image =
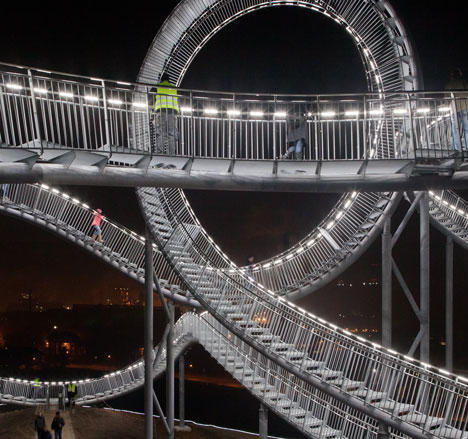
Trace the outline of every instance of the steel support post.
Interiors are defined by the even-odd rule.
[[[379,423],[379,427],[377,437],[377,439],[387,439],[390,437],[389,432],[388,426],[382,423]]]
[[[184,356],[182,353],[179,358],[179,426],[184,428],[185,424],[185,384],[184,379],[185,365]]]
[[[420,323],[423,333],[420,348],[420,360],[429,364],[430,350],[429,342],[430,334],[430,260],[429,243],[430,239],[429,222],[429,211],[428,194],[425,192],[420,201],[420,286]]]
[[[144,378],[144,401],[145,423],[145,439],[153,439],[153,311],[153,280],[152,243],[150,231],[146,229],[145,254],[145,285],[144,289],[145,293],[144,333],[144,363],[145,367]]]
[[[167,435],[168,439],[174,439],[174,381],[175,377],[174,372],[174,354],[173,343],[174,335],[173,331],[174,325],[174,303],[169,299],[168,304],[170,316],[170,321],[168,322],[170,326],[167,338],[166,345],[167,358],[166,359],[166,414],[169,431]]]
[[[384,225],[384,229],[382,235],[382,346],[389,348],[392,346],[392,247],[391,224],[391,219],[387,218]]]
[[[259,439],[267,439],[268,437],[268,409],[265,405],[261,403],[259,409]]]
[[[179,363],[179,425],[174,427],[175,431],[191,431],[191,428],[185,425],[185,357],[183,353],[179,356],[178,364]]]
[[[446,363],[446,369],[451,372],[453,371],[453,240],[449,235],[446,242],[446,353],[445,357]]]

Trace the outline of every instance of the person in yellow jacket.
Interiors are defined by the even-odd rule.
[[[179,139],[179,133],[177,127],[177,116],[179,112],[179,106],[177,92],[174,85],[170,81],[168,73],[163,73],[161,80],[157,85],[154,108],[153,107],[154,121],[154,126],[156,142],[156,151],[152,150],[158,154],[167,154],[174,155],[176,152],[176,146]]]

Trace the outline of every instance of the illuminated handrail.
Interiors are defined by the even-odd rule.
[[[280,364],[292,373],[307,373],[303,363],[293,361],[290,352],[303,359],[323,362],[328,371],[339,371],[346,380],[362,382],[365,399],[377,394],[382,395],[394,405],[410,404],[417,411],[419,418],[402,418],[423,431],[427,431],[433,419],[442,416],[446,424],[463,432],[467,424],[455,415],[461,412],[466,413],[468,400],[468,387],[460,383],[461,377],[452,377],[447,371],[433,372],[429,366],[367,342],[360,338],[352,338],[349,333],[329,324],[279,297],[274,295],[261,285],[231,275],[228,270],[220,270],[208,256],[211,248],[206,240],[200,238],[199,230],[192,224],[185,223],[183,218],[178,217],[179,206],[168,203],[165,210],[168,219],[173,227],[171,238],[157,241],[161,249],[173,263],[176,270],[184,279],[193,294],[211,314],[230,330],[276,364]],[[247,331],[248,328],[257,329],[275,340],[281,352],[263,344],[260,338]],[[343,394],[354,395],[345,389],[339,389]],[[152,225],[155,237],[157,237],[157,225]],[[413,419],[424,419],[422,425]],[[322,384],[327,385],[326,378],[322,378]],[[140,191],[142,198],[144,203],[144,190]],[[152,212],[148,206],[144,211]],[[170,193],[163,191],[166,196]]]
[[[205,313],[200,316],[187,312],[176,323],[174,329],[174,344],[176,356],[197,340],[228,372],[266,405],[271,410],[300,430],[313,437],[321,436],[320,432],[352,438],[378,438],[379,421],[338,400],[301,379],[293,376],[279,364],[273,363],[265,356],[252,350],[250,346],[238,338],[213,318]],[[466,397],[466,387],[432,371],[428,366],[420,370],[412,361],[402,360],[396,369],[392,354],[383,353],[385,360],[383,364],[372,363],[376,368],[359,370],[349,365],[350,370],[354,371],[360,380],[368,375],[382,387],[386,386],[401,399],[406,398],[407,403],[401,401],[393,405],[392,411],[386,413],[387,420],[400,418],[400,425],[409,422],[404,416],[416,418],[421,416],[420,408],[428,403],[429,388],[422,388],[420,393],[411,387],[413,378],[417,376],[429,386],[434,386],[436,381],[441,383],[434,393],[447,391],[450,396],[449,406],[453,408],[450,416],[455,415],[457,422],[452,422],[439,405],[433,413],[434,417],[447,416],[443,422],[439,420],[436,429],[426,424],[421,430],[420,438],[425,433],[434,437],[466,438],[465,431],[451,426],[462,427],[466,421],[458,421],[466,414],[451,404],[456,400]],[[59,393],[66,394],[66,385],[71,382],[77,384],[76,404],[87,404],[117,397],[141,387],[144,380],[144,366],[142,361],[137,361],[126,367],[99,378],[73,381],[35,383],[34,381],[11,378],[0,378],[0,400],[23,405],[33,405],[58,402]],[[341,354],[343,343],[330,344],[329,329],[316,334],[323,343],[317,346],[314,356],[320,361],[325,353],[336,360]],[[376,401],[375,392],[367,392],[358,384],[356,391],[367,405],[376,409],[391,402],[391,396],[381,401]],[[378,349],[354,339],[354,354],[363,363],[362,358],[374,357]],[[156,378],[165,370],[166,351],[163,346],[158,362],[154,366],[153,373]],[[401,395],[395,387],[401,381],[408,385],[407,392]],[[390,437],[404,437],[398,430],[390,428]],[[330,382],[331,386],[338,388],[345,385],[338,382]]]
[[[454,132],[464,137],[464,130],[454,131],[451,119],[457,104],[467,99],[462,93],[458,94],[413,92],[340,95],[274,95],[210,92],[178,89],[180,112],[177,117],[179,135],[174,154],[186,157],[233,159],[274,160],[284,158],[289,146],[288,129],[290,123],[302,125],[305,141],[301,159],[317,161],[378,159],[445,159],[464,153],[455,149]],[[69,76],[65,79],[58,79],[51,74],[29,70],[29,75],[19,68],[19,72],[0,71],[0,142],[5,146],[41,149],[75,149],[109,153],[120,152],[142,154],[156,154],[152,109],[156,94],[149,86],[118,82],[111,84],[89,78]]]
[[[86,248],[99,256],[112,265],[117,267],[126,274],[142,282],[144,278],[144,245],[145,238],[123,226],[104,217],[101,223],[101,227],[104,244],[92,239],[92,229],[91,224],[96,211],[77,199],[46,185],[16,185],[10,184],[4,193],[4,197],[0,197],[2,204],[0,211],[12,214],[17,211],[21,218],[26,219],[29,214],[33,220],[41,219],[45,224],[51,225],[53,230],[61,235],[81,243]],[[170,296],[175,296],[187,300],[185,289],[180,286],[180,281],[166,262],[162,254],[153,246],[154,254],[153,258],[154,268],[160,278],[164,293]]]

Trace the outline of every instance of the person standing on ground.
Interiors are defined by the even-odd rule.
[[[93,232],[92,239],[95,241],[97,237],[97,240],[102,243],[104,242],[102,236],[101,223],[104,218],[102,214],[102,210],[101,209],[97,209],[93,214],[93,223],[92,221]]]
[[[65,424],[65,423],[64,419],[60,416],[60,412],[58,411],[57,410],[55,417],[54,417],[51,425],[51,429],[54,430],[55,435],[55,439],[62,439],[62,430]]]
[[[174,155],[176,151],[176,146],[179,136],[176,120],[179,112],[179,106],[176,87],[170,81],[169,74],[165,73],[161,76],[161,80],[157,85],[155,101],[153,110],[154,124],[156,143],[156,151],[152,150],[158,154],[167,154]]]
[[[74,397],[75,399],[77,391],[76,386],[76,384],[74,383],[69,383],[67,387],[67,391],[69,402],[69,407],[71,408],[75,406]]]
[[[37,433],[38,439],[42,439],[45,426],[45,418],[41,412],[38,412],[35,418],[34,424],[34,428]]]

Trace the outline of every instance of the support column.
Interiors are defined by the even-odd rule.
[[[259,412],[259,439],[268,439],[268,409],[264,404],[260,403]]]
[[[391,348],[392,344],[392,252],[391,219],[387,218],[384,225],[384,229],[382,235],[382,345],[387,348]]]
[[[422,337],[420,347],[420,360],[429,364],[430,352],[430,293],[430,263],[429,240],[430,236],[429,231],[429,210],[428,195],[426,191],[420,201],[420,312],[421,310],[420,322],[422,333]]]
[[[174,427],[175,431],[191,431],[190,427],[185,425],[185,357],[183,353],[179,357],[178,364],[179,362],[179,425]]]
[[[453,371],[453,242],[452,238],[448,235],[446,245],[446,338],[446,369],[451,372]]]
[[[153,439],[153,376],[152,372],[153,368],[153,275],[152,248],[150,232],[146,230],[145,253],[145,284],[144,288],[145,296],[144,327],[144,391],[145,433],[145,439]]]
[[[379,423],[379,427],[377,437],[377,439],[387,439],[390,437],[389,432],[388,426],[382,423]]]
[[[167,338],[166,350],[167,354],[166,365],[166,412],[167,422],[169,430],[167,438],[170,439],[174,439],[174,381],[175,377],[174,372],[174,359],[173,340],[174,336],[173,332],[174,324],[174,302],[169,299],[168,304],[170,316],[169,326],[169,330]]]

